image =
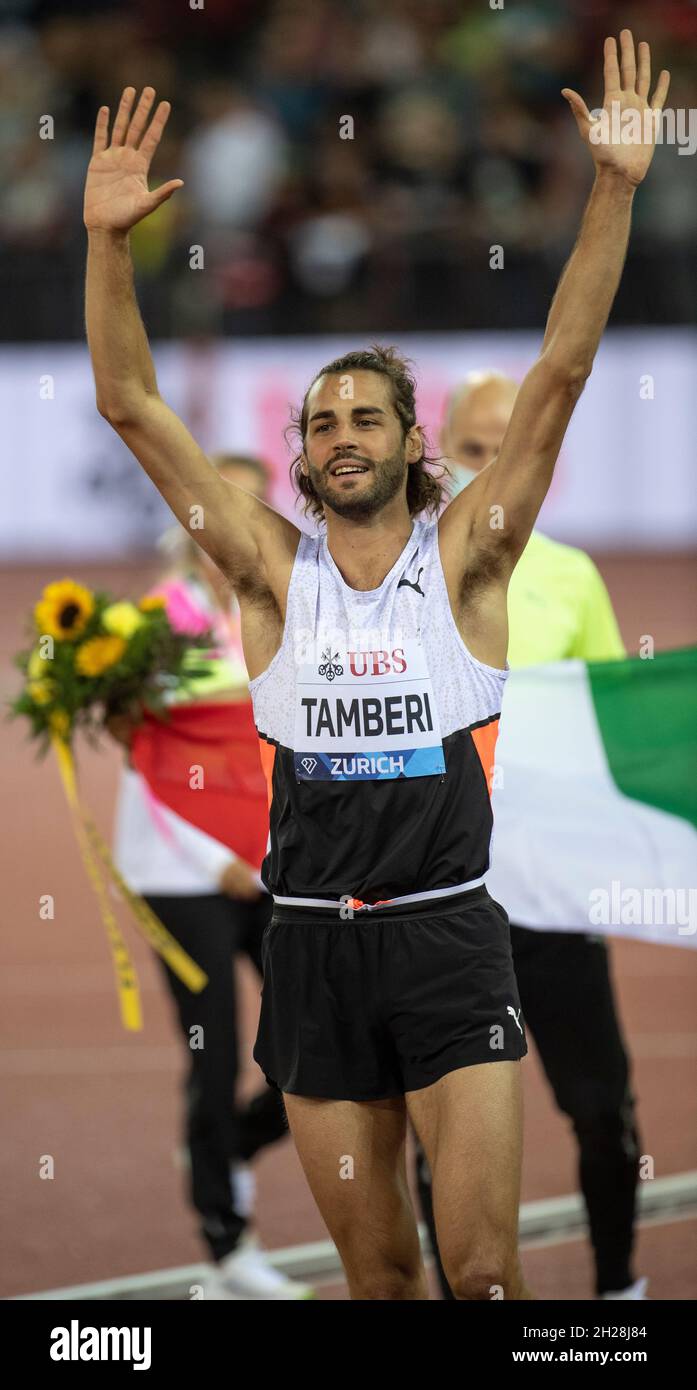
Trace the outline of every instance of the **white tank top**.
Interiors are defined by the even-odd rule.
[[[456,892],[480,882],[488,867],[491,821],[488,785],[506,673],[475,660],[460,637],[450,606],[439,554],[437,521],[415,520],[406,546],[378,589],[360,592],[346,584],[330,554],[325,531],[300,539],[291,577],[282,644],[266,671],[249,683],[270,789],[270,849],[261,874],[277,901],[300,905],[351,897],[365,906]]]

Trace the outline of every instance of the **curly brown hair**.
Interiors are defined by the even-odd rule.
[[[301,409],[293,411],[286,435],[295,435],[303,445],[292,461],[289,469],[291,481],[297,493],[304,498],[304,514],[311,512],[315,518],[323,518],[324,509],[311,480],[301,469],[308,419],[308,397],[311,389],[322,376],[333,374],[341,375],[355,371],[372,371],[384,376],[392,383],[392,402],[402,427],[403,437],[417,424],[415,398],[416,385],[408,359],[402,357],[395,348],[373,344],[369,349],[352,351],[325,365],[317,374],[306,391]],[[419,426],[424,448],[421,459],[409,466],[407,478],[407,502],[410,515],[414,516],[424,511],[437,514],[447,493],[440,480],[444,476],[450,476],[449,470],[438,455],[430,455],[424,430]],[[435,464],[442,469],[438,478],[431,470]]]

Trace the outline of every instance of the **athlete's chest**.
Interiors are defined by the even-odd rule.
[[[333,574],[320,566],[314,605],[314,621],[308,625],[306,644],[297,653],[294,686],[294,764],[297,780],[378,780],[443,774],[445,770],[437,703],[429,660],[428,621],[429,609],[424,582],[429,565],[416,553],[394,574],[390,583],[373,592],[355,592],[336,582]]]
[[[260,734],[291,752],[285,765],[294,781],[305,783],[321,780],[380,780],[444,776],[444,739],[486,719],[499,711],[502,673],[483,670],[469,655],[456,627],[443,578],[426,546],[414,547],[378,592],[353,592],[333,575],[321,575],[317,551],[308,540],[301,552],[301,562],[292,579],[282,647],[270,666],[252,685],[256,724]]]

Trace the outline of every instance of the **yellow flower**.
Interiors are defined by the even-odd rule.
[[[106,637],[95,637],[85,642],[77,651],[75,662],[76,670],[81,674],[87,676],[98,676],[114,664],[119,661],[126,648],[126,642],[121,636],[110,636]]]
[[[47,585],[43,591],[41,600],[36,604],[34,612],[36,625],[40,633],[47,633],[59,640],[74,640],[81,634],[94,610],[94,597],[89,590],[72,580],[66,579]]]
[[[28,694],[35,703],[41,705],[49,703],[53,695],[53,687],[51,682],[42,679],[29,681],[26,688]]]
[[[125,601],[111,604],[102,613],[101,622],[106,631],[119,637],[128,640],[145,620],[134,604]]]
[[[32,652],[29,658],[27,669],[27,674],[30,679],[35,681],[44,679],[51,668],[51,663],[53,658],[44,657],[37,646]]]
[[[66,738],[70,730],[70,718],[66,711],[62,709],[58,709],[49,715],[49,723],[53,732],[62,738]]]
[[[166,607],[166,599],[164,595],[158,594],[144,596],[140,601],[138,606],[141,611],[146,613],[152,611],[163,609]]]

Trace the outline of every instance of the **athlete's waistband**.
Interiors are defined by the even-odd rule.
[[[469,892],[485,885],[485,877],[483,876],[457,885],[415,893],[411,893],[369,903],[348,895],[344,895],[338,899],[273,895],[274,907],[298,909],[333,909],[346,916],[361,912],[372,912],[376,910],[388,910],[414,904],[436,904],[442,899]]]

